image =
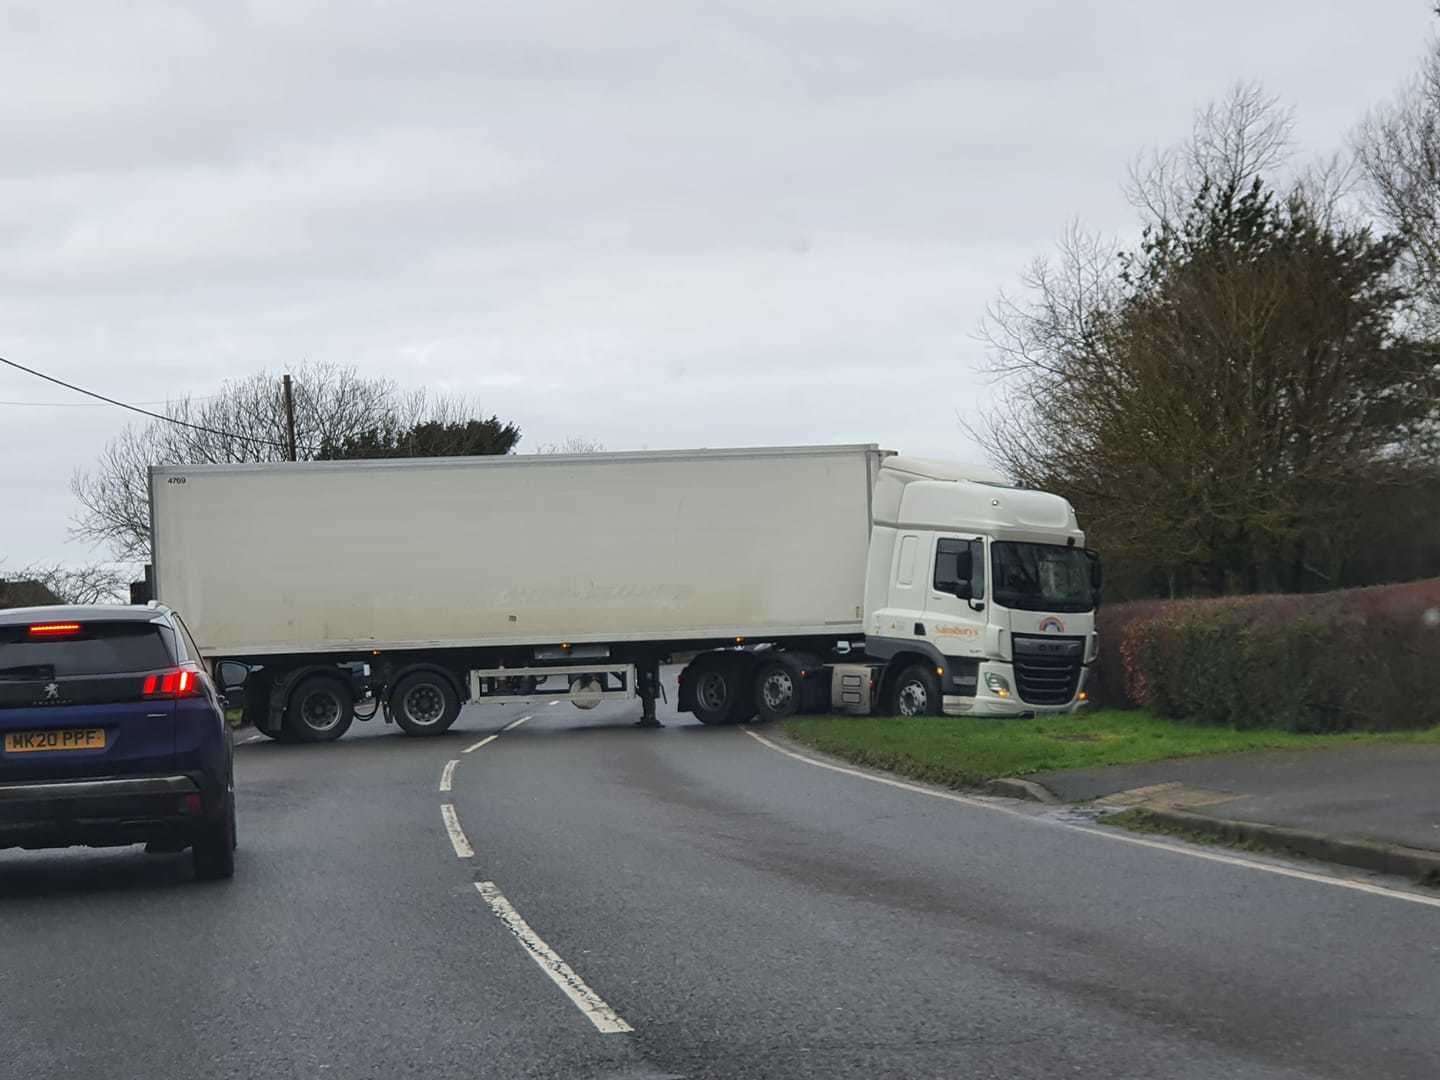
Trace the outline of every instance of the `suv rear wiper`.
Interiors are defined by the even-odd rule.
[[[34,664],[0,668],[0,680],[11,681],[21,681],[27,679],[52,679],[56,676],[53,664]]]

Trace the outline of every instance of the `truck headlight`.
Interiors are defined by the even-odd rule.
[[[1003,676],[994,672],[985,674],[985,686],[994,694],[999,697],[1008,697],[1011,691],[1009,681]]]

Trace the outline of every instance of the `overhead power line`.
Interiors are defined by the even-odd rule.
[[[49,402],[0,400],[0,406],[26,407],[63,408],[104,408],[110,403],[94,402]],[[156,400],[132,402],[128,404],[141,406],[152,405],[166,405],[175,399],[158,399]],[[205,396],[187,397],[186,401],[203,401],[210,400],[220,395],[207,395]]]
[[[51,383],[120,408],[157,420],[197,431],[288,451],[287,444],[278,441],[226,431],[192,423],[149,410],[134,404],[121,401],[76,385],[0,356],[1,363]],[[304,448],[313,452],[313,446]]]

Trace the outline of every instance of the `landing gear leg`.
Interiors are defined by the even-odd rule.
[[[659,728],[663,726],[656,716],[656,702],[660,692],[659,661],[652,658],[637,664],[637,691],[642,703],[642,716],[635,726],[645,728]]]

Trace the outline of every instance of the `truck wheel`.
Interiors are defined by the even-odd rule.
[[[782,720],[798,713],[802,702],[802,680],[799,667],[792,661],[782,655],[761,662],[756,671],[754,681],[755,715],[762,721]]]
[[[229,879],[234,876],[236,840],[237,835],[234,796],[232,791],[227,797],[227,805],[219,821],[206,826],[196,837],[192,844],[192,860],[196,879],[204,881]]]
[[[284,719],[285,729],[295,741],[312,743],[334,741],[344,735],[354,720],[352,691],[340,680],[327,675],[311,675],[301,680],[290,696]]]
[[[725,669],[708,664],[696,674],[694,687],[695,703],[694,715],[704,724],[712,725],[729,723],[734,704],[733,680]]]
[[[891,681],[884,702],[886,715],[905,716],[935,715],[940,712],[941,703],[939,683],[930,665],[917,663],[906,667]]]
[[[435,672],[419,671],[403,677],[397,683],[388,702],[390,715],[405,733],[412,736],[441,734],[450,728],[459,715],[460,703],[458,696],[447,678]]]
[[[691,684],[694,705],[689,711],[704,725],[719,725],[739,723],[750,717],[754,711],[750,690],[750,674],[752,670],[747,658],[736,654],[714,654],[697,658],[682,677]]]

